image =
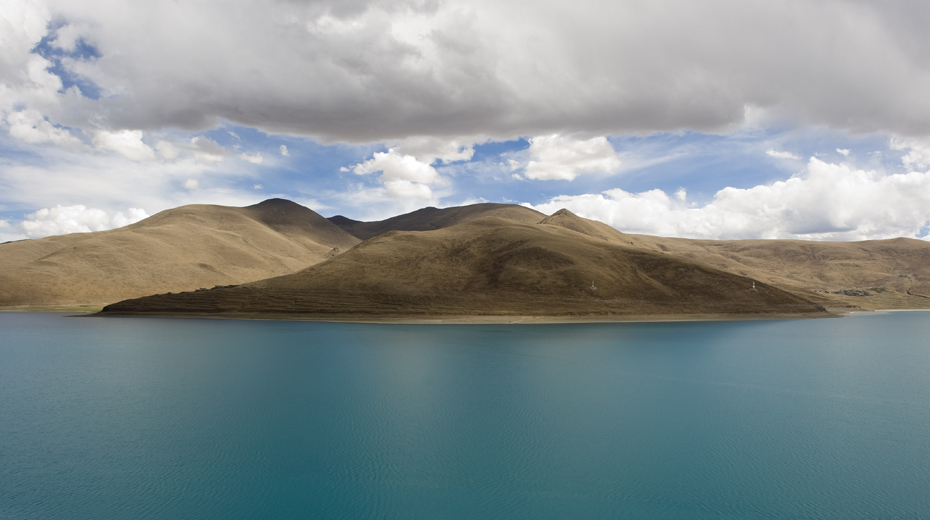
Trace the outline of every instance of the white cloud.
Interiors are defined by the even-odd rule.
[[[279,151],[282,156],[289,157],[290,155],[287,146],[282,144],[279,148]]]
[[[56,29],[55,34],[55,38],[49,43],[55,47],[70,52],[75,50],[78,41],[83,33],[87,32],[90,28],[78,24],[70,23]]]
[[[470,160],[474,154],[474,145],[475,139],[459,140],[425,136],[417,136],[404,139],[395,144],[394,148],[399,154],[414,156],[418,161],[428,164],[432,164],[439,161],[446,164],[454,162]]]
[[[254,190],[261,190],[263,189],[263,185],[259,184],[254,184],[253,187]]]
[[[251,164],[240,161],[233,161],[223,164],[198,162],[186,148],[175,160],[132,161],[117,153],[107,154],[77,152],[39,144],[30,144],[0,135],[0,148],[9,151],[0,155],[0,203],[7,211],[18,210],[28,213],[40,208],[52,208],[59,204],[66,206],[76,203],[104,210],[109,214],[127,206],[145,208],[149,211],[158,211],[190,203],[208,203],[238,205],[248,205],[257,202],[253,190],[236,189],[245,181],[249,187],[255,181]],[[192,191],[181,189],[186,179],[197,179],[209,188]]]
[[[386,152],[374,152],[373,158],[354,166],[352,170],[355,174],[362,175],[379,172],[383,172],[381,177],[382,181],[403,180],[424,183],[432,183],[440,180],[437,172],[430,164],[418,161],[414,156],[400,154],[396,149],[390,149]]]
[[[765,153],[768,155],[775,158],[781,159],[785,159],[800,160],[800,157],[790,152],[784,151],[775,151],[774,149],[770,149]]]
[[[547,214],[564,207],[584,217],[597,219],[626,232],[709,239],[786,238],[825,240],[852,240],[897,237],[917,237],[930,218],[930,172],[886,175],[873,171],[856,170],[844,164],[829,164],[812,157],[804,175],[781,182],[746,189],[728,188],[718,191],[711,202],[701,207],[689,207],[683,199],[676,200],[659,189],[634,194],[616,188],[597,194],[556,197],[546,203],[531,207]]]
[[[379,181],[383,183],[384,189],[380,192],[391,198],[402,198],[432,200],[434,196],[430,184],[444,184],[444,180],[430,164],[419,161],[416,157],[409,155],[403,155],[393,148],[385,152],[375,152],[372,158],[351,168],[351,171],[358,175],[365,175],[380,172]],[[341,171],[350,171],[350,169],[343,167]]]
[[[907,150],[908,152],[902,159],[903,164],[909,168],[926,168],[930,167],[930,140],[891,138],[890,147],[894,150]]]
[[[214,164],[222,161],[227,157],[232,155],[232,151],[227,148],[220,145],[214,141],[204,136],[196,136],[191,139],[190,144],[187,149],[191,151],[195,159],[201,163],[210,164]]]
[[[28,215],[26,219],[17,225],[24,235],[33,238],[70,233],[82,233],[106,230],[124,226],[142,220],[148,216],[144,210],[137,208],[129,208],[128,215],[118,212],[110,216],[105,211],[80,205],[64,206],[59,205],[52,208],[45,208]]]
[[[253,164],[259,165],[263,163],[263,158],[260,152],[253,155],[249,155],[245,153],[242,153],[237,156],[243,160]]]
[[[157,142],[155,148],[159,156],[166,160],[173,160],[177,158],[180,154],[180,150],[174,145],[167,141],[162,140]]]
[[[138,161],[151,160],[155,158],[155,151],[143,142],[143,132],[140,130],[121,130],[116,132],[102,131],[97,132],[93,140],[95,147],[100,150],[111,151],[117,152],[126,158],[133,161]]]
[[[529,139],[530,144],[529,151],[530,160],[526,163],[524,174],[526,178],[537,180],[574,180],[579,174],[592,173],[612,173],[622,165],[613,147],[605,137],[597,137],[585,140],[581,140],[566,136],[554,134],[545,136],[539,136]]]
[[[429,186],[405,180],[392,180],[384,183],[388,196],[392,198],[408,198],[428,200],[433,199],[433,193]]]
[[[200,189],[200,185],[198,180],[194,179],[187,179],[184,183],[184,188],[189,191],[192,191]]]
[[[837,148],[836,151],[841,154],[845,156],[848,156],[850,152],[850,149],[847,149]]]
[[[62,147],[76,149],[82,147],[82,142],[66,129],[57,127],[46,120],[38,111],[27,109],[10,113],[5,120],[9,126],[9,132],[12,137],[30,143],[52,143]]]

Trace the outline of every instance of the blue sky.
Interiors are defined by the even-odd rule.
[[[374,220],[427,206],[451,206],[484,201],[526,204],[547,213],[565,207],[625,231],[699,238],[785,238],[847,240],[902,236],[926,239],[930,213],[930,79],[924,62],[930,39],[913,19],[928,18],[930,8],[917,1],[892,10],[877,2],[737,2],[713,0],[699,7],[671,2],[540,2],[531,8],[512,2],[330,1],[169,2],[7,0],[0,14],[0,91],[0,241],[113,228],[175,206],[193,203],[247,205],[272,197],[290,198],[324,214]]]

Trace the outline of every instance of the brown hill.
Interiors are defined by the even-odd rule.
[[[621,233],[602,223],[579,217],[564,209],[540,222],[564,227],[606,240],[709,265],[724,271],[762,281],[789,291],[821,304],[839,309],[853,307],[868,309],[891,308],[930,308],[930,242],[903,238],[855,242],[819,242],[792,240],[747,240],[723,241],[678,239]]]
[[[484,217],[496,217],[534,225],[546,216],[542,213],[522,206],[509,204],[482,203],[465,206],[440,209],[429,207],[381,221],[366,222],[356,221],[340,215],[329,218],[330,221],[349,233],[363,240],[375,237],[391,231],[427,231],[440,229]]]
[[[705,241],[663,238],[631,235],[631,239],[641,246],[655,250],[666,251],[682,258],[701,262],[729,272],[754,278],[790,291],[828,306],[847,307],[860,307],[864,309],[893,308],[930,308],[930,242],[903,238],[855,242],[815,242],[788,240]]]
[[[824,309],[786,291],[753,280],[698,263],[609,240],[552,224],[529,224],[493,217],[484,217],[446,228],[427,232],[390,232],[369,240],[338,257],[293,274],[238,286],[190,293],[159,295],[125,301],[106,307],[102,314],[202,314],[236,316],[388,317],[495,315],[502,316],[698,316],[826,315]],[[604,231],[592,224],[589,229]]]
[[[96,306],[142,295],[242,283],[294,272],[352,247],[360,241],[311,210],[290,201],[272,199],[246,208],[200,205],[185,206],[162,212],[135,224],[111,231],[67,235],[0,244],[0,306]]]
[[[552,215],[541,220],[538,224],[556,226],[572,230],[591,237],[622,244],[632,243],[627,235],[601,222],[587,219],[579,217],[567,209],[561,209]]]

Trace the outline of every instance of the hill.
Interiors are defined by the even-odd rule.
[[[455,316],[549,316],[553,317],[717,316],[827,315],[821,307],[775,287],[701,264],[580,232],[559,224],[530,224],[494,217],[482,217],[449,227],[425,232],[392,231],[363,243],[344,254],[296,273],[235,287],[179,294],[156,295],[113,304],[102,310],[104,315],[135,314],[201,314],[235,316],[380,317]]]
[[[726,272],[748,277],[776,286],[815,302],[838,310],[858,308],[867,309],[930,308],[930,242],[902,238],[854,242],[820,242],[793,240],[743,240],[725,241],[680,239],[622,233],[602,223],[578,217],[564,208],[540,223],[557,225],[605,240],[708,265]]]
[[[109,231],[58,236],[0,244],[0,307],[28,306],[33,307],[99,306],[128,298],[169,291],[181,291],[247,282],[295,272],[348,249],[360,241],[309,209],[287,200],[272,199],[244,208],[204,205],[189,205],[165,211],[132,225]]]
[[[339,215],[329,218],[331,222],[360,239],[365,240],[381,235],[390,231],[427,231],[445,228],[484,217],[497,217],[533,225],[547,216],[539,212],[522,206],[509,204],[482,203],[465,206],[439,209],[432,207],[425,208],[406,214],[379,221],[368,222],[356,221]]]

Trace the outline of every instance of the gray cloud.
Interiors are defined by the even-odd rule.
[[[102,2],[98,0],[50,0],[45,17],[71,23],[70,38],[80,37],[100,53],[95,59],[67,61],[72,71],[102,87],[100,100],[69,96],[38,108],[55,123],[81,128],[157,130],[168,127],[196,130],[214,126],[221,119],[274,132],[313,135],[323,140],[378,141],[420,136],[512,136],[557,133],[595,135],[682,129],[725,131],[742,123],[747,106],[764,109],[770,115],[852,131],[887,131],[903,135],[930,135],[930,70],[925,63],[930,47],[930,8],[923,2],[709,0],[700,2],[645,1],[507,2],[478,0],[467,2],[299,2]],[[16,56],[31,46],[20,45],[4,54],[2,81],[13,86],[28,58]],[[20,39],[37,38],[34,27]]]

